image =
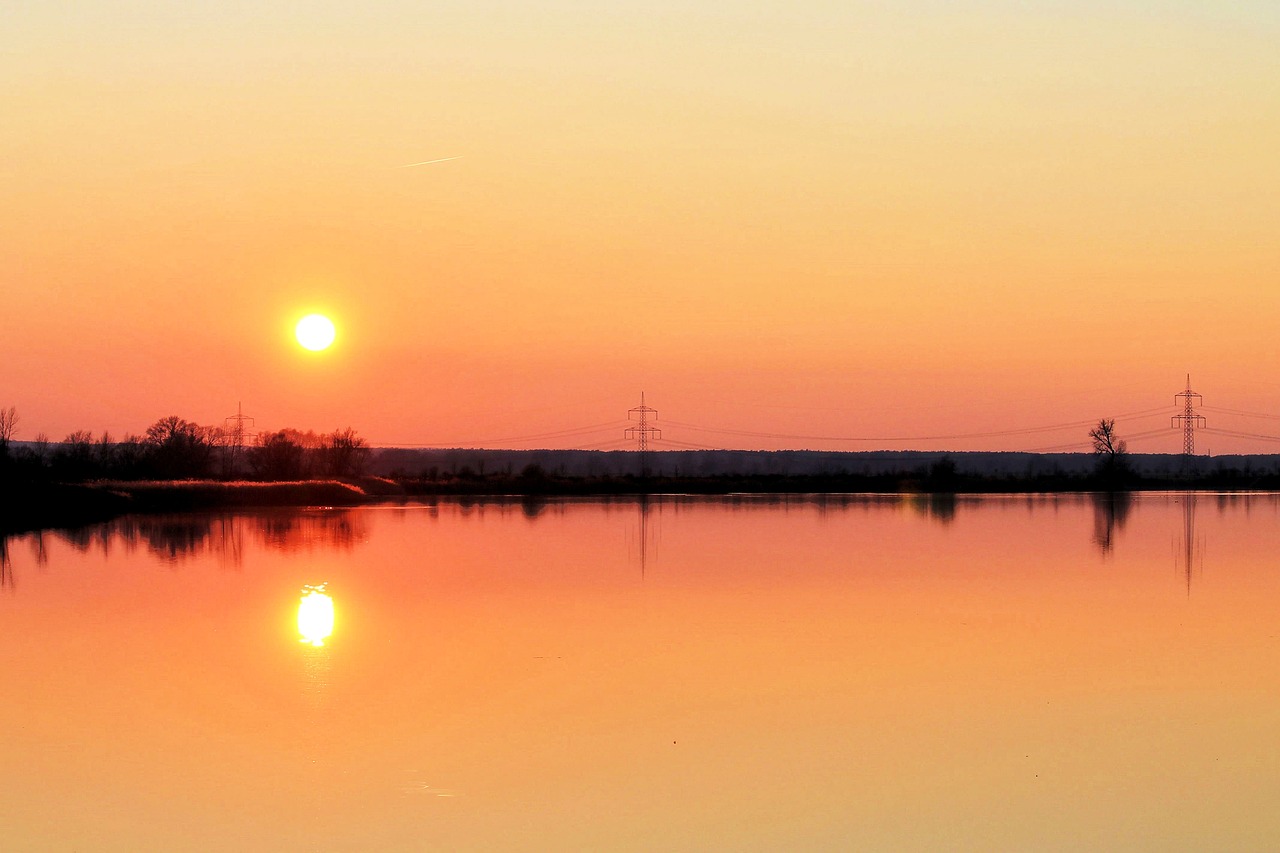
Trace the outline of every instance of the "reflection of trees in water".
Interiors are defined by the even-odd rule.
[[[928,493],[926,494],[913,494],[908,497],[908,505],[918,514],[942,525],[947,526],[954,522],[957,509],[957,499],[955,493]]]
[[[320,547],[330,549],[351,550],[359,542],[368,537],[367,515],[349,510],[324,510],[326,511],[259,516],[245,520],[255,525],[251,529],[267,547],[288,552]]]
[[[144,544],[148,552],[168,562],[175,562],[180,559],[202,554],[209,548],[213,526],[212,520],[191,518],[161,518],[157,519],[143,519],[118,531],[118,535],[132,548],[139,543]]]
[[[521,502],[521,509],[526,518],[533,520],[537,518],[547,507],[547,501],[543,498],[538,496],[530,495],[524,497]]]
[[[0,535],[0,589],[5,588],[14,589],[12,565],[8,547],[8,538]]]
[[[194,516],[128,516],[99,525],[51,532],[56,538],[82,553],[97,550],[107,557],[115,547],[122,547],[128,555],[142,549],[163,561],[172,563],[206,553],[237,552],[234,519],[228,516]]]
[[[53,531],[53,535],[58,539],[70,545],[77,551],[85,552],[91,549],[95,543],[100,541],[102,534],[100,527],[88,527]]]
[[[1108,492],[1091,494],[1094,526],[1093,541],[1104,556],[1111,553],[1118,533],[1123,530],[1130,514],[1132,501],[1131,495],[1126,492]]]
[[[367,520],[361,513],[337,509],[314,512],[276,511],[259,514],[227,514],[156,516],[128,516],[102,524],[66,530],[30,533],[37,564],[44,565],[48,560],[44,537],[51,536],[83,554],[96,549],[107,557],[114,547],[123,547],[127,554],[142,549],[165,562],[174,563],[204,555],[212,555],[233,566],[242,563],[245,535],[252,536],[268,549],[290,552],[319,547],[331,549],[349,550],[367,537]],[[12,582],[5,539],[4,554],[5,576]]]

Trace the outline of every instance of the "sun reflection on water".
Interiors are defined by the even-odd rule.
[[[324,592],[325,584],[304,587],[298,609],[297,622],[301,642],[308,643],[315,647],[322,647],[325,641],[333,632],[335,617],[332,597]]]

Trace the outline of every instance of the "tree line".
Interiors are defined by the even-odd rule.
[[[55,443],[42,434],[19,445],[14,440],[19,419],[15,408],[0,409],[0,470],[6,479],[81,482],[93,480],[126,480],[229,479],[292,480],[354,477],[363,474],[371,452],[367,442],[349,427],[324,433],[286,429],[258,434],[244,444],[236,433],[217,427],[206,426],[171,415],[154,422],[142,435],[129,434],[118,440],[105,432],[95,438],[89,430],[74,431]]]

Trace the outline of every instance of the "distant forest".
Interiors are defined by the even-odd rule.
[[[116,441],[108,432],[95,437],[88,431],[75,431],[56,443],[41,435],[28,442],[14,442],[18,413],[12,408],[0,411],[0,476],[9,481],[80,483],[99,480],[177,480],[202,479],[281,481],[359,477],[364,474],[372,450],[350,427],[326,433],[286,429],[258,434],[246,443],[243,437],[219,428],[203,426],[173,415],[156,421],[141,435],[128,435]]]
[[[1241,489],[1280,488],[1280,455],[1249,455],[1208,457],[1173,454],[1129,454],[1106,420],[1091,432],[1095,453],[888,451],[858,452],[791,450],[769,451],[713,450],[652,451],[520,450],[373,448],[350,427],[322,433],[287,428],[248,436],[170,416],[159,419],[141,435],[113,436],[76,431],[55,442],[42,435],[28,441],[15,441],[18,414],[13,407],[0,410],[0,482],[83,484],[102,481],[203,480],[279,482],[384,478],[406,493],[576,493],[650,491],[1046,491],[1185,487]]]

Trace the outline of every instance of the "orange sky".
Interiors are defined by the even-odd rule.
[[[1131,435],[1164,426],[1188,371],[1208,405],[1280,415],[1274,322],[1280,313],[1280,57],[1280,16],[1270,4],[1028,3],[686,4],[325,3],[315,8],[266,0],[258,4],[8,4],[0,34],[0,259],[0,404],[19,408],[19,440],[83,429],[137,432],[167,413],[216,425],[241,402],[260,428],[354,428],[376,442],[447,443],[617,425],[542,444],[607,446],[644,389],[663,420],[762,433],[753,437],[664,426],[664,439],[742,447],[1025,449],[1079,442],[1083,429],[945,442],[821,442],[784,436],[931,436],[1061,424],[1169,407],[1120,426]],[[340,342],[318,357],[291,341],[292,322],[312,309],[332,314]],[[1280,434],[1273,421],[1205,410],[1211,428]],[[1277,443],[1204,434],[1197,445],[1215,452],[1276,450]],[[1180,451],[1179,433],[1134,441],[1133,450]]]

